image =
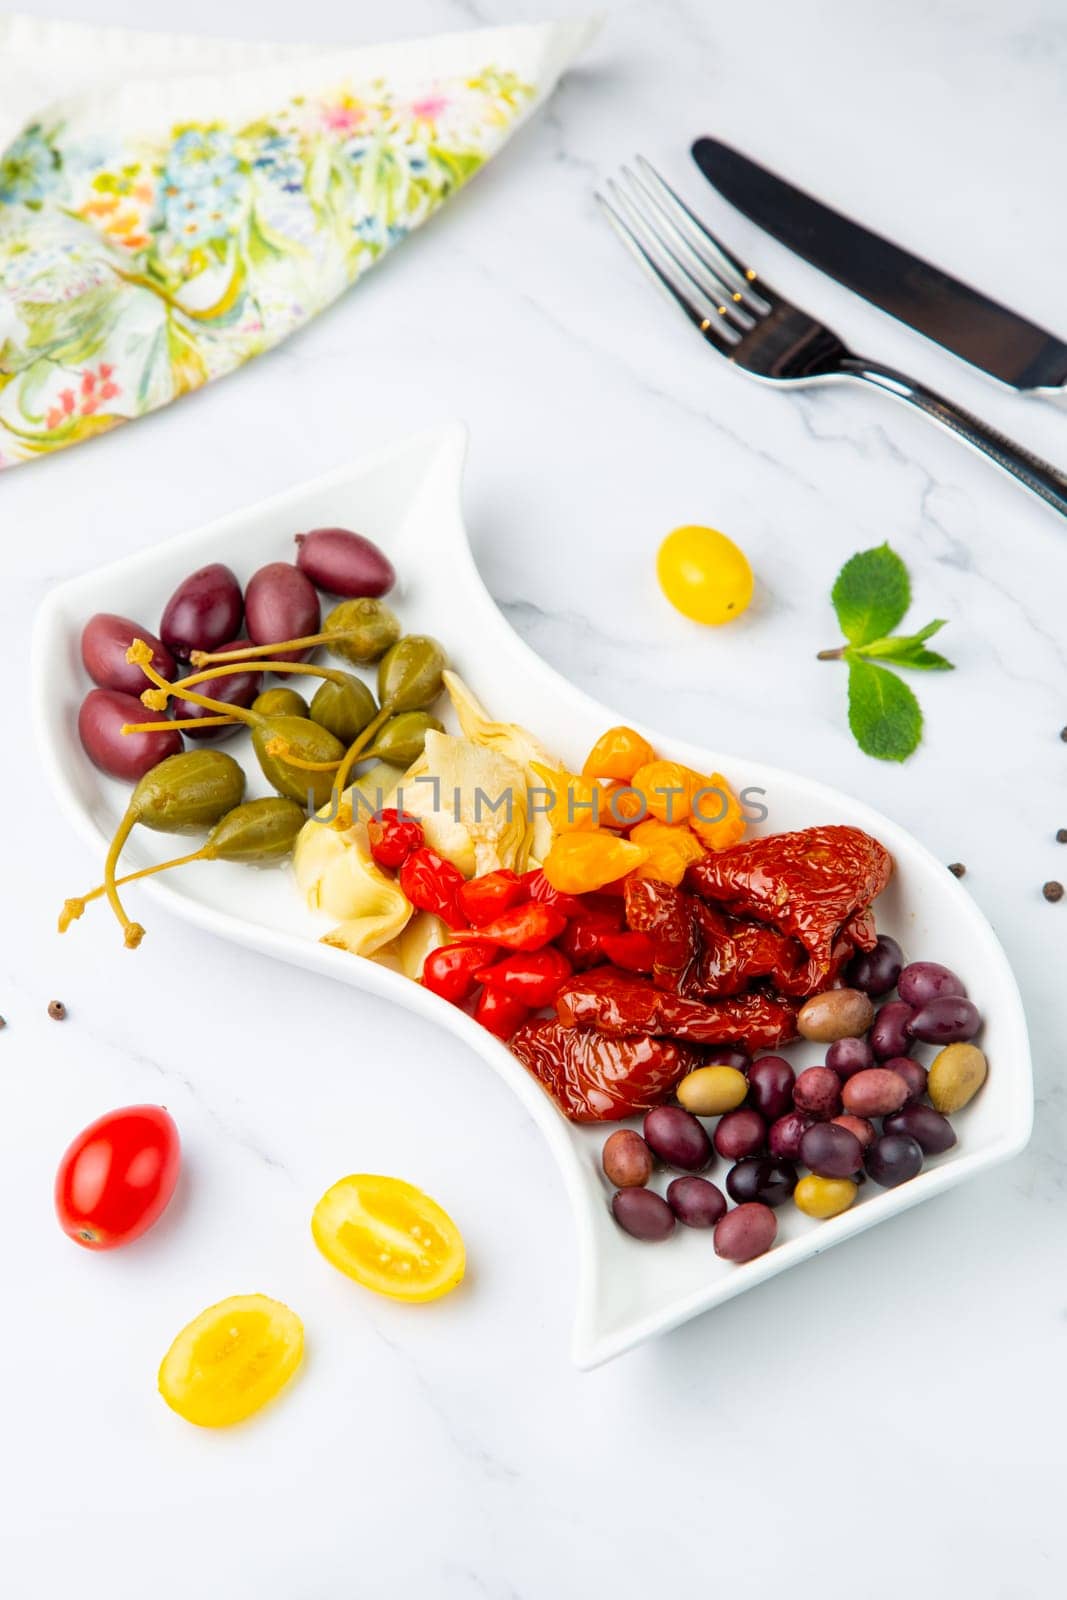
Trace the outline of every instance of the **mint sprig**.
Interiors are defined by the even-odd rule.
[[[831,598],[847,644],[818,653],[821,660],[845,660],[849,667],[849,726],[862,751],[878,759],[902,762],[917,748],[922,736],[923,717],[916,695],[894,672],[874,662],[890,662],[894,667],[921,670],[952,670],[953,664],[937,652],[927,648],[927,641],[945,625],[944,619],[936,619],[911,635],[893,633],[910,608],[911,590],[908,572],[901,558],[886,544],[850,557],[834,582]]]

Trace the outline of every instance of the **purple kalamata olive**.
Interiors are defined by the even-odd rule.
[[[762,1151],[766,1140],[766,1121],[754,1108],[742,1107],[721,1117],[715,1129],[714,1146],[719,1155],[728,1160],[735,1161]]]
[[[79,710],[78,730],[81,743],[94,765],[111,776],[134,783],[165,758],[179,753],[184,748],[179,730],[126,734],[121,731],[124,724],[142,723],[153,718],[137,698],[114,690],[95,688],[87,694]]]
[[[900,1056],[888,1058],[882,1063],[883,1067],[896,1073],[905,1080],[908,1087],[908,1103],[919,1100],[926,1093],[928,1073],[925,1067],[911,1057]]]
[[[136,696],[149,686],[149,681],[139,665],[126,661],[126,653],[134,639],[140,639],[152,649],[151,665],[160,676],[169,681],[174,677],[176,670],[175,658],[159,639],[133,620],[113,613],[96,613],[86,624],[81,635],[81,655],[86,670],[95,683],[101,687]]]
[[[757,1156],[743,1159],[734,1165],[727,1174],[726,1185],[730,1197],[739,1205],[753,1200],[774,1207],[783,1204],[793,1195],[797,1181],[797,1174],[792,1162],[779,1157]]]
[[[844,1109],[848,1112],[868,1119],[888,1115],[899,1109],[907,1101],[909,1089],[905,1078],[883,1066],[867,1069],[851,1077],[843,1087],[842,1098]]]
[[[793,1093],[795,1107],[817,1118],[831,1118],[841,1111],[841,1083],[836,1073],[826,1066],[814,1066],[801,1072],[796,1081]]]
[[[908,1027],[911,1036],[924,1042],[942,1045],[972,1039],[982,1026],[982,1020],[976,1006],[968,998],[952,995],[944,995],[928,1001],[911,1015]]]
[[[837,1122],[816,1122],[804,1134],[800,1142],[800,1160],[819,1176],[829,1178],[851,1177],[863,1164],[863,1144],[853,1131]]]
[[[687,1226],[697,1228],[712,1228],[727,1210],[726,1200],[717,1186],[705,1178],[693,1175],[687,1175],[672,1180],[666,1191],[667,1201],[678,1220]]]
[[[885,1134],[904,1134],[915,1140],[926,1155],[938,1155],[953,1147],[957,1142],[955,1133],[949,1121],[940,1113],[930,1106],[915,1104],[908,1104],[885,1119],[883,1126]]]
[[[877,1013],[869,1033],[869,1040],[876,1059],[883,1060],[895,1056],[906,1055],[910,1039],[908,1028],[914,1009],[903,1001],[891,1001],[882,1006]]]
[[[612,1211],[616,1221],[626,1232],[638,1239],[651,1242],[665,1239],[674,1231],[675,1215],[668,1203],[654,1191],[640,1187],[630,1187],[619,1190],[612,1199]]]
[[[922,1168],[924,1151],[914,1137],[901,1133],[884,1133],[866,1150],[864,1164],[866,1173],[876,1183],[885,1188],[895,1187],[915,1177]]]
[[[885,934],[878,936],[873,950],[856,953],[846,969],[847,982],[876,999],[891,991],[897,983],[903,964],[903,954],[898,943]]]
[[[184,580],[173,593],[164,610],[160,626],[160,636],[165,646],[178,658],[185,661],[195,649],[214,653],[225,642],[237,636],[243,616],[243,605],[240,587],[234,573],[222,563],[213,563],[197,570]]]
[[[833,1125],[845,1128],[855,1136],[864,1150],[869,1146],[876,1136],[876,1130],[874,1124],[868,1119],[849,1113],[845,1113],[831,1120]]]
[[[678,1106],[655,1106],[645,1114],[643,1126],[644,1138],[654,1154],[668,1165],[686,1171],[699,1171],[708,1166],[712,1158],[712,1147],[706,1131],[696,1117]]]
[[[341,528],[321,528],[295,536],[298,547],[297,566],[316,586],[328,593],[347,598],[381,597],[388,593],[396,581],[395,569],[378,547],[363,535]]]
[[[875,1065],[874,1053],[868,1040],[864,1038],[844,1038],[830,1044],[826,1054],[826,1065],[843,1081],[857,1072]]]
[[[249,636],[257,646],[315,635],[320,631],[321,613],[318,596],[310,579],[297,567],[285,562],[273,562],[259,569],[248,582],[245,594],[245,625]],[[292,661],[304,659],[311,654],[314,647],[279,653],[278,659]]]
[[[773,1209],[759,1202],[748,1202],[740,1205],[723,1216],[715,1226],[714,1247],[716,1255],[725,1260],[738,1263],[749,1261],[766,1252],[774,1243],[777,1232],[777,1220]]]
[[[777,1056],[764,1056],[753,1062],[748,1072],[749,1100],[769,1123],[786,1113],[791,1106],[795,1077],[793,1069],[784,1058]]]
[[[900,999],[915,1007],[921,1007],[931,1000],[943,996],[966,996],[966,989],[961,979],[947,967],[934,962],[920,961],[907,965],[900,974],[898,981],[898,991]]]
[[[805,1131],[815,1123],[816,1119],[805,1111],[793,1110],[778,1118],[770,1127],[767,1137],[767,1146],[772,1155],[795,1161],[799,1158],[800,1141]]]

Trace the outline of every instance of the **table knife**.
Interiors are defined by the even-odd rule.
[[[1053,391],[1067,387],[1067,344],[1014,312],[818,201],[718,140],[706,137],[696,140],[691,152],[704,177],[736,208],[785,245],[864,298],[988,374],[1021,391]]]

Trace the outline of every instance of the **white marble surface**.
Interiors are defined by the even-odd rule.
[[[278,352],[175,409],[2,481],[6,890],[0,973],[0,1182],[7,1224],[0,1343],[0,1573],[12,1598],[225,1595],[231,1599],[634,1597],[700,1587],[734,1596],[969,1596],[1022,1600],[1059,1594],[1067,1548],[1062,1515],[1065,1220],[1063,994],[1067,907],[1042,901],[1040,883],[1067,874],[1065,770],[1067,531],[1053,515],[920,419],[848,389],[792,398],[752,386],[717,363],[637,276],[593,211],[593,182],[638,147],[671,174],[767,275],[872,353],[899,362],[1058,461],[1067,463],[1067,412],[1008,395],[894,327],[759,236],[705,189],[685,155],[690,137],[713,130],[1067,335],[1062,289],[1067,223],[1055,179],[1067,129],[1067,33],[1057,0],[768,1],[741,17],[689,0],[607,4],[608,25],[581,70],[478,184],[340,305]],[[594,693],[666,728],[826,778],[888,809],[947,861],[959,859],[1016,967],[1031,1018],[1038,1096],[1035,1136],[1026,1155],[593,1374],[576,1374],[566,1356],[574,1274],[568,1218],[553,1166],[516,1104],[462,1047],[414,1018],[158,921],[135,959],[99,930],[59,942],[55,908],[94,873],[37,779],[26,710],[26,648],[34,606],[53,582],[331,467],[358,447],[454,414],[471,424],[467,518],[488,585],[529,643]],[[912,567],[917,621],[940,614],[956,673],[921,682],[927,742],[899,771],[862,757],[844,725],[845,673],[813,658],[836,634],[826,594],[843,557],[888,537]],[[360,1167],[413,1174],[463,1219],[473,1270],[461,1295],[414,1313],[365,1296],[323,1266],[306,1234],[310,1206],[330,1180]],[[281,1404],[244,1430],[205,1436],[174,1419],[153,1392],[158,1357],[186,1318],[222,1295],[254,1288],[298,1307],[310,1332],[307,1371]],[[182,1127],[188,1160],[180,1194],[161,1226],[130,1250],[97,1257],[73,1249],[51,1217],[51,1174],[68,1136],[106,1106],[165,1099]],[[348,42],[537,16],[504,0],[186,4],[181,15],[128,0],[67,0],[66,12],[94,20]],[[688,519],[722,526],[750,552],[760,587],[747,618],[719,633],[685,627],[656,594],[651,559],[662,533]],[[44,1014],[53,995],[71,1011],[61,1026]]]

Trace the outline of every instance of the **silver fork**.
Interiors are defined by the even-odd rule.
[[[795,386],[849,378],[869,384],[911,404],[996,463],[1060,513],[1067,517],[1067,474],[1017,444],[959,406],[888,366],[854,355],[832,330],[789,302],[734,257],[643,157],[636,157],[637,172],[624,167],[620,183],[610,180],[596,198],[624,242],[714,349],[745,372],[759,379]]]

